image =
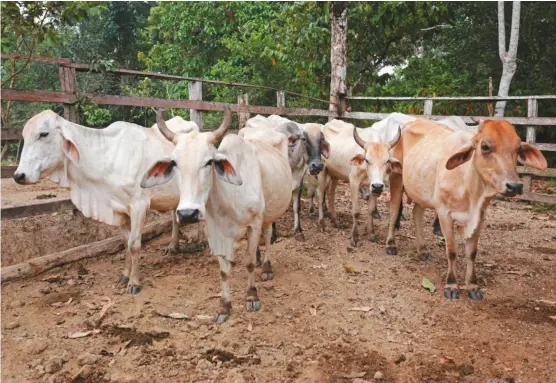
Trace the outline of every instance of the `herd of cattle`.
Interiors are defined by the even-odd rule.
[[[334,226],[339,224],[334,205],[334,193],[339,180],[348,181],[351,193],[353,222],[350,245],[357,246],[359,238],[360,195],[370,197],[367,234],[369,240],[376,241],[373,213],[377,198],[384,191],[386,180],[390,190],[390,212],[386,254],[396,255],[395,228],[399,224],[403,192],[414,206],[413,213],[418,255],[427,258],[423,230],[423,217],[425,208],[435,209],[446,244],[448,267],[444,296],[449,299],[460,298],[455,273],[456,249],[453,228],[456,221],[466,242],[467,271],[465,280],[468,297],[475,300],[483,299],[475,274],[475,262],[478,240],[488,204],[496,194],[512,196],[522,193],[523,186],[517,174],[516,162],[538,169],[546,169],[547,161],[535,146],[522,142],[511,124],[502,120],[487,120],[476,126],[468,126],[458,117],[450,117],[437,122],[396,113],[364,130],[340,120],[333,120],[324,125],[314,123],[300,124],[278,116],[257,116],[249,120],[239,134],[226,134],[232,119],[230,109],[226,107],[222,124],[214,131],[202,132],[196,124],[176,117],[164,122],[162,111],[157,115],[157,123],[150,129],[126,122],[116,122],[104,129],[92,129],[70,122],[48,109],[30,119],[23,130],[24,146],[19,165],[14,177],[19,184],[33,184],[45,177],[70,189],[72,203],[87,217],[120,227],[126,243],[126,261],[120,281],[127,285],[127,293],[136,294],[141,290],[139,263],[142,231],[148,209],[163,211],[175,210],[171,242],[167,250],[176,251],[180,224],[205,222],[210,250],[219,260],[222,292],[220,308],[214,320],[221,323],[229,317],[231,309],[229,278],[233,257],[240,241],[247,235],[248,279],[246,301],[248,311],[259,311],[261,304],[255,285],[255,265],[261,265],[258,243],[262,232],[265,244],[262,280],[273,279],[273,271],[270,254],[275,222],[285,213],[293,199],[295,238],[303,239],[299,215],[303,179],[307,178],[312,211],[314,191],[317,190],[320,227],[324,230],[324,197],[328,195],[328,207]]]

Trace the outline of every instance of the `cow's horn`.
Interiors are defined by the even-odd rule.
[[[398,125],[398,130],[396,135],[392,140],[388,142],[389,147],[392,148],[398,143],[401,137],[401,129]]]
[[[165,121],[164,120],[164,110],[160,108],[157,114],[157,124],[159,131],[163,134],[165,138],[171,142],[174,142],[174,137],[175,139],[176,134],[170,130],[167,126]]]
[[[222,137],[223,138],[229,128],[231,124],[232,119],[232,115],[231,110],[229,105],[225,105],[224,115],[224,119],[222,123],[218,129],[213,132],[214,136],[213,142],[219,141]]]
[[[361,148],[365,149],[365,144],[366,144],[364,140],[360,138],[360,137],[357,132],[357,128],[355,127],[354,126],[353,135],[355,141]]]

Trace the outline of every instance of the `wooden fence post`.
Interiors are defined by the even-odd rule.
[[[432,115],[433,107],[433,100],[431,99],[426,99],[424,103],[424,116],[430,116]]]
[[[191,81],[188,83],[189,95],[189,100],[196,100],[203,101],[202,90],[202,82],[196,81]],[[201,130],[202,128],[202,112],[198,110],[194,109],[190,109],[190,121],[194,122],[198,125]]]
[[[281,108],[285,108],[286,105],[285,100],[285,92],[283,91],[278,91],[276,92],[277,98],[277,107]]]
[[[239,113],[238,111],[238,117],[239,129],[242,129],[245,125],[246,121],[250,118],[250,116],[249,112],[244,112],[240,111]],[[248,94],[241,94],[243,95],[238,95],[238,104],[240,107],[249,105],[248,100]]]
[[[62,91],[71,93],[75,95],[77,90],[76,87],[76,73],[75,68],[66,67],[60,64],[59,69],[59,78],[61,85],[61,89]],[[79,117],[77,113],[76,108],[73,104],[64,104],[64,118],[69,121],[76,123],[79,123]]]
[[[538,117],[538,103],[537,99],[529,98],[528,101],[528,106],[527,117]],[[530,143],[535,144],[536,140],[536,130],[535,126],[527,126],[526,137],[526,142]],[[531,190],[532,176],[529,174],[525,174],[522,178],[523,184],[523,188],[524,192],[530,192]]]

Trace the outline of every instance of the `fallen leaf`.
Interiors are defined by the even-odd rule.
[[[54,275],[42,279],[42,281],[52,283],[59,283],[64,281],[64,278],[59,275]]]
[[[528,205],[524,208],[529,209],[533,209],[533,206],[532,205]]]
[[[212,321],[212,317],[208,315],[204,315],[200,314],[202,315],[196,315],[196,319],[202,321]]]
[[[63,302],[55,302],[51,304],[51,306],[57,308],[62,307],[66,304]]]
[[[350,266],[346,264],[344,264],[342,265],[346,272],[346,273],[351,274],[357,274],[358,272],[355,268]]]
[[[550,306],[555,306],[556,308],[556,301],[544,300],[535,300],[535,302],[543,304]]]
[[[221,294],[216,294],[209,296],[209,299],[212,299],[221,298]]]
[[[422,287],[430,291],[431,294],[435,292],[436,289],[434,285],[428,278],[424,277],[423,278],[422,283]]]
[[[113,345],[105,349],[102,349],[100,353],[102,355],[115,355],[119,353],[122,348],[122,346],[117,344],[115,345]]]
[[[348,311],[352,311],[369,312],[371,309],[371,307],[365,306],[363,307],[356,307],[348,309]]]
[[[174,313],[165,314],[157,312],[155,312],[156,314],[160,316],[170,318],[172,319],[185,320],[183,319],[188,320],[191,318],[185,314],[181,313],[174,312]]]
[[[247,329],[250,333],[251,332],[253,331],[253,327],[251,322],[250,321],[247,327]]]
[[[547,215],[539,215],[536,217],[540,220],[549,220],[549,216]]]
[[[70,303],[74,300],[73,299],[71,296],[65,304],[66,305],[72,304]]]
[[[92,334],[94,332],[92,331],[82,331],[78,332],[75,332],[68,335],[69,340],[70,339],[74,339],[86,337]]]
[[[112,300],[108,297],[103,297],[106,299],[106,302],[103,306],[100,312],[98,321],[101,321],[107,312],[110,307],[114,304]]]
[[[312,316],[316,316],[317,314],[317,306],[316,306],[313,304],[311,304],[309,308],[309,311]]]
[[[455,363],[454,358],[441,356],[439,361],[440,361],[441,364],[451,364]]]

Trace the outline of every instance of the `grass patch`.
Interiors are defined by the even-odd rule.
[[[556,212],[556,204],[550,204],[536,203],[533,208],[533,211],[536,213],[552,213]]]

